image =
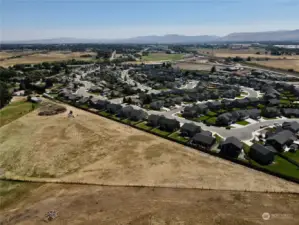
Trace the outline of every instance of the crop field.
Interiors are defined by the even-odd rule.
[[[274,177],[192,149],[138,130],[133,128],[66,105],[67,112],[52,116],[38,116],[38,109],[0,128],[0,168],[3,177],[21,180],[45,181],[50,182],[56,181],[82,183],[113,185],[136,185],[170,187],[198,188],[213,189],[235,190],[299,192],[299,186],[295,184]],[[75,118],[68,118],[67,114],[70,109],[74,112]]]
[[[283,194],[243,192],[164,188],[130,187],[105,187],[85,185],[39,184],[13,184],[13,190],[18,193],[18,201],[8,202],[5,204],[0,212],[0,223],[4,225],[15,225],[26,224],[35,225],[46,224],[46,213],[53,210],[57,213],[57,217],[50,221],[49,224],[58,225],[64,224],[81,225],[91,225],[98,224],[113,225],[117,224],[138,225],[216,225],[255,225],[260,224],[283,225],[295,225],[299,223],[298,195],[292,194]],[[7,185],[0,185],[1,197],[5,199],[12,196],[11,192],[7,189]],[[263,220],[262,214],[266,212],[270,213],[270,219],[267,221]]]
[[[147,56],[143,56],[142,59],[144,61],[161,61],[174,60],[178,60],[182,59],[184,55],[182,54],[174,54],[158,53],[151,53]]]
[[[54,51],[50,51],[52,52],[44,53],[39,53],[22,56],[19,58],[8,59],[1,61],[0,62],[0,66],[7,67],[17,64],[28,64],[26,63],[34,64],[44,62],[49,62],[67,60],[71,59],[84,60],[91,60],[91,58],[89,57],[79,57],[88,53],[84,52],[72,52]]]
[[[183,63],[178,63],[174,66],[177,67],[181,68],[179,69],[192,70],[201,70],[210,71],[212,67],[212,65],[198,63],[190,62],[181,62]]]
[[[299,61],[299,57],[298,55],[292,56],[273,56],[269,54],[265,54],[265,50],[261,48],[253,48],[237,50],[231,49],[209,49],[201,48],[203,49],[198,49],[198,52],[204,54],[209,55],[213,55],[217,57],[234,57],[238,56],[242,58],[249,58],[247,57],[256,58],[260,58],[279,59],[298,59]],[[259,52],[261,54],[255,54]]]
[[[278,60],[260,61],[253,61],[253,63],[260,65],[269,67],[274,68],[283,69],[287,70],[292,69],[295,71],[299,72],[299,57],[298,60]]]

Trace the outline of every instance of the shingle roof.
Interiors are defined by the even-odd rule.
[[[198,133],[191,139],[197,142],[209,145],[212,145],[215,140],[215,138],[211,136],[207,136],[200,133]]]
[[[269,140],[273,140],[282,145],[286,144],[286,142],[290,140],[290,138],[294,137],[292,132],[288,130],[283,130],[285,131],[282,131],[276,134],[275,135],[268,138],[267,141]]]
[[[243,145],[240,141],[240,140],[235,137],[232,136],[232,137],[225,138],[227,139],[221,144],[223,145],[228,144],[232,144],[241,149],[243,146]]]
[[[260,144],[256,143],[255,143],[250,147],[250,151],[252,148],[253,150],[258,152],[263,155],[265,155],[269,154],[270,150],[264,146]]]

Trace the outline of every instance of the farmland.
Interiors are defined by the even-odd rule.
[[[22,56],[22,54],[19,56],[21,57],[13,58],[4,59],[13,55],[10,54],[20,55],[16,53],[14,53],[0,52],[1,58],[4,60],[0,61],[0,66],[7,67],[17,64],[35,64],[43,62],[49,62],[65,60],[74,59],[87,60],[91,60],[90,56],[86,58],[84,57],[79,57],[88,53],[84,52],[78,52],[58,51],[50,51],[52,52],[30,54]]]
[[[253,63],[264,66],[271,68],[283,69],[287,70],[292,69],[295,71],[299,72],[299,59],[297,60],[278,60],[260,61],[253,61]]]
[[[171,187],[201,188],[233,190],[256,190],[263,191],[267,190],[299,192],[298,186],[280,179],[273,177],[197,151],[170,141],[154,136],[124,125],[78,109],[67,106],[68,110],[74,111],[75,118],[68,118],[66,113],[53,116],[39,117],[36,110],[0,128],[0,167],[3,171],[4,177],[20,180],[78,182],[94,184],[119,185],[137,185]]]
[[[160,61],[175,60],[179,60],[183,58],[183,54],[174,54],[158,53],[151,53],[147,56],[143,56],[142,59],[144,61]]]

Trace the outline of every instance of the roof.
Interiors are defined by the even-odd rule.
[[[225,138],[227,139],[221,144],[223,145],[228,144],[232,144],[241,149],[242,149],[243,145],[240,141],[240,140],[235,137],[232,136],[232,137]]]
[[[191,139],[197,142],[204,143],[202,144],[212,145],[215,140],[215,138],[211,136],[207,136],[202,134],[203,133],[198,133]]]
[[[283,130],[285,131],[282,131],[268,138],[267,141],[269,140],[272,141],[272,140],[275,141],[280,144],[283,145],[292,138],[293,134],[292,132],[288,130]]]
[[[199,133],[206,136],[212,136],[212,132],[203,130]]]
[[[254,150],[254,151],[258,152],[263,155],[266,155],[270,153],[270,150],[264,146],[260,144],[256,143],[254,143],[250,148],[250,150]]]
[[[182,130],[195,131],[193,132],[200,130],[201,128],[201,127],[196,125],[192,123],[185,123],[181,128]]]

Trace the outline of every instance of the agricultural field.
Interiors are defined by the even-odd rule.
[[[198,49],[198,52],[203,54],[208,55],[219,57],[234,57],[238,56],[245,59],[246,58],[250,57],[253,58],[260,58],[279,59],[298,59],[299,61],[299,57],[298,55],[292,56],[273,56],[269,54],[265,54],[265,49],[259,48],[253,48],[237,50],[231,49],[209,49],[201,48],[203,49]],[[258,52],[261,54],[256,54]]]
[[[142,59],[144,61],[163,61],[174,60],[178,60],[183,59],[184,54],[174,54],[158,53],[151,53],[147,56],[143,56]]]
[[[179,67],[180,69],[191,70],[199,70],[210,71],[213,65],[197,63],[195,62],[181,62],[183,63],[178,63],[173,67]]]
[[[299,57],[298,60],[278,60],[260,61],[252,61],[252,63],[264,66],[271,68],[283,69],[287,70],[292,69],[295,71],[299,72]]]
[[[195,150],[119,123],[79,109],[65,105],[67,112],[52,116],[38,116],[38,109],[0,128],[0,169],[4,178],[28,181],[53,182],[64,182],[113,185],[135,185],[165,187],[199,188],[210,189],[233,190],[299,192],[298,185],[283,180]],[[75,118],[68,118],[67,114],[72,109]]]
[[[0,51],[0,60],[2,60],[12,57],[27,55],[35,53],[34,51],[28,50],[27,51],[25,50],[23,51]],[[38,53],[37,51],[36,53]]]
[[[43,62],[49,62],[67,60],[73,59],[82,60],[90,60],[93,58],[89,57],[80,57],[80,56],[88,54],[85,52],[76,52],[56,51],[50,51],[52,52],[45,53],[41,53],[31,54],[19,57],[19,58],[8,59],[0,61],[0,66],[4,67],[8,67],[17,64],[26,64],[30,63],[31,64],[35,64]],[[88,53],[89,54],[94,54],[95,56],[95,53]]]
[[[48,223],[55,225],[65,224],[80,225],[91,225],[98,224],[113,225],[117,224],[144,225],[150,225],[154,224],[159,225],[194,225],[224,225],[228,224],[237,225],[255,225],[259,224],[284,225],[292,225],[299,224],[299,220],[298,195],[292,194],[243,192],[165,188],[131,187],[107,187],[84,185],[52,184],[33,184],[30,186],[23,184],[14,184],[14,190],[18,191],[18,201],[6,203],[0,212],[0,223],[7,225],[18,225],[23,224],[38,225],[46,223],[46,213],[53,210],[57,213],[57,217]],[[4,199],[12,195],[9,191],[2,191],[4,185],[0,185],[1,196]],[[263,220],[262,214],[266,212],[270,213],[270,219],[267,221]]]

